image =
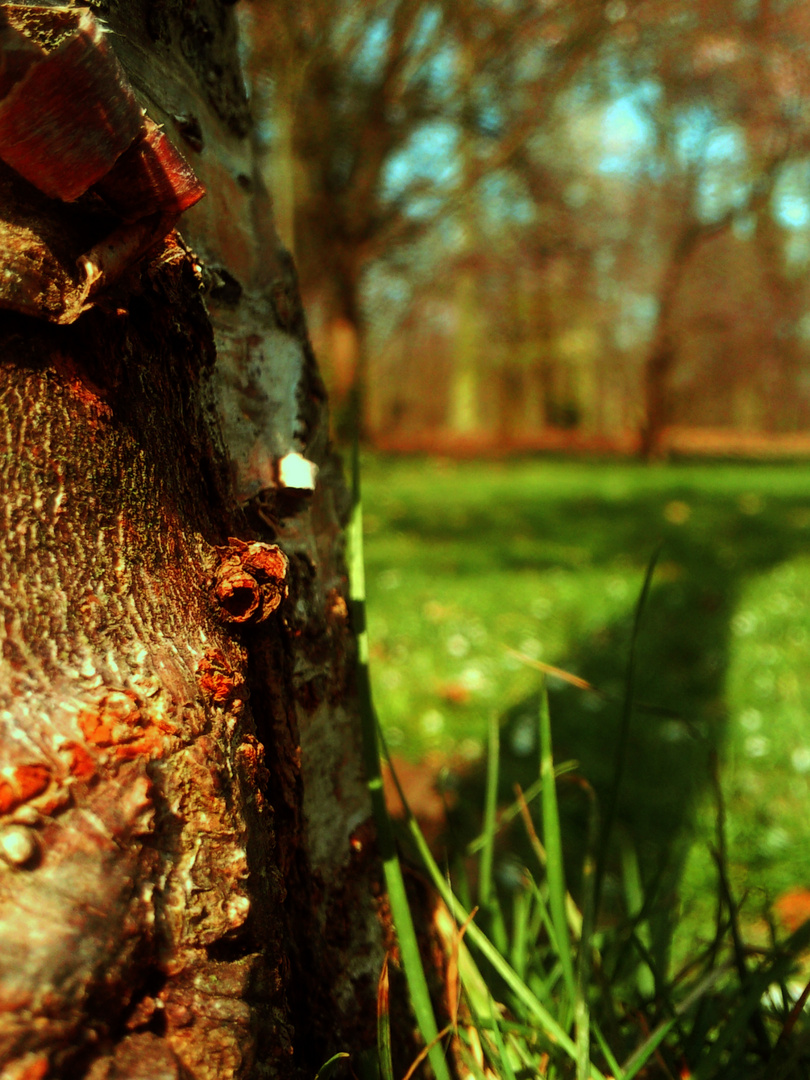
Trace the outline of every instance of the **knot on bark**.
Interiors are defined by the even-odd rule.
[[[210,591],[211,598],[220,619],[229,624],[262,623],[277,609],[288,593],[287,577],[289,566],[287,558],[278,546],[255,541],[249,543],[230,537],[227,547],[215,548],[219,561],[213,575]]]

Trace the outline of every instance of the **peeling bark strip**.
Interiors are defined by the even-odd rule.
[[[180,214],[202,198],[204,190],[193,171],[157,125],[144,114],[96,19],[89,10],[18,5],[0,6],[0,159],[22,180],[0,176],[0,194],[10,194],[0,209],[0,306],[60,323],[73,323],[99,293],[173,228]],[[99,237],[91,247],[76,251],[50,229],[51,220],[42,221],[43,202],[23,181],[54,201],[74,203],[83,197],[82,212],[74,217],[80,247],[88,234]]]
[[[141,110],[94,16],[87,10],[64,8],[33,8],[5,4],[2,13],[5,23],[0,29],[0,45],[4,62],[3,98],[0,102],[0,157],[48,197],[72,202],[103,177],[141,131]]]
[[[84,10],[0,4],[0,98],[26,108],[22,86],[55,57],[84,55],[75,77],[85,86],[138,87],[138,132],[105,174],[72,200],[45,192],[0,157],[0,308],[0,377],[0,1078],[13,1080],[301,1080],[339,1049],[358,1051],[375,1044],[375,986],[383,958],[378,871],[360,762],[359,726],[353,697],[354,643],[347,615],[342,531],[348,506],[338,463],[330,450],[324,395],[310,348],[291,260],[277,245],[265,196],[255,177],[232,10],[219,0],[104,0],[97,5],[112,33],[104,40]],[[155,177],[169,175],[170,138],[184,138],[209,195],[182,218],[188,247],[162,228],[201,188],[189,169],[166,194]]]

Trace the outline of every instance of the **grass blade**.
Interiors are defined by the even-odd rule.
[[[350,608],[358,644],[357,689],[362,728],[365,770],[394,927],[398,939],[403,967],[415,1016],[425,1044],[430,1048],[428,1055],[437,1080],[450,1080],[449,1070],[442,1047],[438,1041],[439,1036],[396,847],[393,829],[385,802],[380,762],[377,719],[373,703],[368,660],[368,642],[365,607],[365,585],[359,467],[359,452],[356,439],[352,456],[353,491],[353,507],[349,527]]]
[[[569,999],[572,1005],[576,998],[576,988],[566,908],[567,897],[559,816],[552,752],[550,719],[546,686],[544,679],[540,691],[539,721],[540,775],[543,784],[541,795],[544,846],[546,857],[546,871],[549,894],[549,907],[558,947],[558,954]]]
[[[519,977],[525,978],[527,963],[527,953],[529,944],[528,933],[528,919],[531,903],[531,896],[525,888],[519,888],[514,892],[512,911],[512,938],[510,952],[510,960],[512,965]]]
[[[599,1026],[593,1022],[592,1028],[600,1049],[607,1062],[612,1077],[616,1080],[624,1080],[624,1072],[614,1055],[608,1043]]]
[[[480,865],[479,901],[480,907],[487,908],[490,904],[492,889],[492,873],[496,824],[499,767],[499,730],[497,718],[493,712],[489,719],[485,806],[483,835],[483,846],[481,850]]]
[[[378,983],[377,1004],[377,1043],[381,1080],[394,1080],[393,1067],[391,1051],[391,1040],[389,996],[388,957],[386,954]]]
[[[327,1080],[334,1070],[340,1061],[349,1059],[351,1055],[346,1052],[339,1052],[330,1057],[321,1067],[316,1075],[315,1080]]]
[[[576,1046],[564,1028],[523,981],[488,938],[474,923],[470,922],[466,931],[466,937],[481,953],[527,1011],[538,1022],[547,1042],[562,1049],[572,1060],[576,1060]],[[445,880],[415,819],[393,769],[392,774],[405,810],[407,825],[429,877],[456,921],[463,924],[469,917],[468,912],[462,906]],[[603,1074],[591,1063],[589,1076],[591,1080],[605,1080]]]
[[[516,800],[498,814],[495,830],[495,836],[510,824],[522,813],[520,800]],[[538,797],[542,789],[542,780],[538,778],[522,792],[522,800],[529,804]],[[468,843],[466,849],[467,855],[472,855],[482,850],[488,840],[484,832]],[[578,763],[572,760],[564,762],[555,767],[554,773],[556,778],[575,771],[578,767]]]
[[[718,1066],[725,1051],[737,1040],[741,1040],[745,1028],[749,1026],[754,1013],[760,1009],[762,997],[771,985],[784,979],[796,962],[796,958],[810,945],[810,922],[807,922],[790,936],[779,951],[773,954],[769,962],[750,974],[741,999],[712,1044],[698,1062],[693,1075],[696,1080],[709,1080],[716,1075]],[[720,973],[728,972],[728,968],[717,968]]]
[[[625,1063],[622,1069],[624,1080],[629,1080],[641,1070],[669,1033],[679,1022],[682,1016],[708,992],[718,981],[728,973],[728,967],[717,967],[701,980],[698,984],[676,1008],[674,1016],[660,1023],[631,1055]]]
[[[577,1050],[577,1080],[586,1080],[590,1065],[590,1018],[588,1004],[588,989],[591,972],[592,948],[591,944],[595,923],[595,847],[598,840],[598,809],[594,789],[583,778],[578,781],[588,799],[588,831],[582,879],[582,918],[580,938],[576,961],[576,985],[575,1026]]]
[[[635,611],[626,672],[623,704],[612,779],[606,802],[605,815],[600,838],[595,880],[595,906],[598,913],[600,903],[608,849],[617,809],[625,762],[635,695],[637,645],[642,615],[645,607],[662,544],[658,544],[648,563]]]

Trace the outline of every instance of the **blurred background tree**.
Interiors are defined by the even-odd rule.
[[[571,4],[522,0],[306,0],[290,6],[255,0],[243,10],[253,93],[281,237],[295,252],[313,335],[326,372],[340,425],[357,409],[363,434],[380,446],[428,448],[582,445],[664,454],[683,431],[798,433],[810,427],[810,312],[805,270],[810,256],[810,11],[798,0],[584,0]]]

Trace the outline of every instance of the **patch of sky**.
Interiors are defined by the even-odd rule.
[[[719,128],[710,133],[706,142],[705,155],[705,161],[708,166],[724,166],[730,164],[740,164],[747,161],[747,149],[743,133],[737,128],[728,126]]]
[[[642,170],[654,141],[654,126],[646,114],[630,96],[612,102],[604,111],[602,123],[602,137],[603,153],[598,165],[598,171],[605,174],[635,175]]]
[[[805,227],[810,221],[810,205],[806,197],[795,193],[783,193],[779,198],[774,200],[774,207],[776,219],[782,227],[797,229]]]
[[[743,133],[737,127],[726,126],[714,130],[706,137],[697,188],[696,208],[699,218],[705,222],[716,221],[730,211],[744,207],[751,195],[751,180],[747,149]]]
[[[423,125],[413,133],[403,148],[391,156],[384,169],[382,179],[382,197],[386,200],[402,199],[414,185],[427,184],[437,190],[435,195],[420,194],[409,201],[408,212],[414,216],[422,216],[435,210],[436,197],[442,189],[447,189],[459,179],[461,163],[457,152],[459,137],[457,129],[447,121],[437,121]]]
[[[477,127],[479,132],[486,137],[493,138],[497,138],[501,133],[503,122],[503,112],[496,104],[485,104],[479,107],[478,114]]]
[[[428,59],[423,66],[424,77],[438,100],[448,104],[454,102],[457,89],[457,53],[454,47],[447,45],[437,49]]]
[[[677,159],[683,168],[693,168],[704,161],[709,140],[718,127],[717,117],[712,109],[706,105],[695,105],[679,111],[674,122],[674,142]]]
[[[654,165],[655,126],[651,114],[659,102],[662,92],[660,85],[652,79],[643,79],[634,85],[629,82],[624,73],[614,72],[609,81],[611,88],[611,100],[602,109],[598,151],[599,157],[597,168],[600,173],[633,176],[647,174]]]
[[[747,181],[735,182],[726,177],[706,177],[699,183],[697,195],[697,212],[701,222],[708,223],[717,221],[730,211],[743,207],[749,198],[751,191],[751,183]]]
[[[448,45],[437,48],[431,53],[431,40],[441,27],[441,9],[433,5],[424,9],[416,20],[412,36],[408,44],[408,50],[411,56],[419,58],[421,53],[427,54],[419,65],[417,77],[425,81],[440,100],[449,101],[455,90],[455,50]],[[372,82],[380,76],[387,59],[391,34],[391,19],[384,15],[371,20],[363,31],[353,59],[352,69],[354,76],[362,82]]]
[[[424,7],[416,19],[415,28],[411,42],[412,51],[418,52],[427,47],[432,37],[440,26],[442,15],[441,9],[436,5]]]
[[[663,88],[661,84],[653,79],[648,78],[640,81],[634,91],[634,96],[639,105],[642,105],[650,109],[660,106],[663,98]]]
[[[390,26],[389,21],[386,17],[382,16],[370,21],[362,37],[352,62],[352,74],[362,82],[372,82],[379,76],[388,52],[390,36]]]
[[[810,161],[806,160],[792,163],[782,169],[774,187],[772,199],[772,208],[775,219],[783,228],[797,230],[806,228],[810,223],[810,200],[807,195],[810,190]]]

